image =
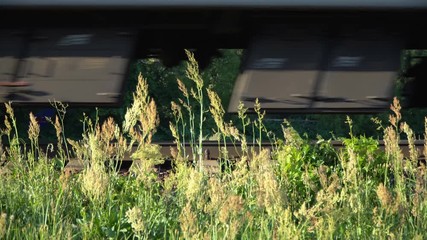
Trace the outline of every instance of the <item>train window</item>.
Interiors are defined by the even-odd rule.
[[[18,65],[19,57],[22,45],[22,35],[15,31],[2,30],[0,33],[0,82],[4,85],[8,82],[12,81],[16,72],[16,69]]]
[[[303,109],[309,107],[310,99],[302,97],[305,96],[310,96],[311,92],[315,85],[316,79],[319,75],[319,71],[318,67],[322,56],[322,43],[316,39],[296,41],[292,40],[268,38],[259,38],[254,41],[252,46],[247,51],[246,63],[242,72],[236,81],[228,111],[235,112],[240,100],[248,107],[252,108],[256,98],[258,98],[263,108],[271,110],[294,109]]]
[[[237,80],[234,88],[228,111],[235,112],[240,101],[251,111],[257,98],[258,98],[262,108],[270,112],[299,112],[304,113],[335,112],[376,112],[388,108],[393,96],[396,71],[399,67],[401,48],[399,40],[379,34],[375,38],[357,34],[350,36],[331,36],[317,37],[307,34],[299,39],[287,39],[282,36],[271,35],[266,38],[258,38],[254,40],[251,47],[247,51],[247,56],[242,71]]]
[[[125,34],[121,31],[93,29],[88,30],[80,29],[68,29],[64,30],[54,29],[39,29],[32,32],[28,45],[28,49],[25,56],[19,65],[15,81],[20,82],[27,82],[28,86],[12,89],[7,100],[12,100],[19,103],[48,103],[53,100],[71,103],[84,104],[118,104],[121,98],[123,85],[127,72],[134,40],[132,34]]]
[[[341,108],[346,109],[385,109],[389,107],[394,91],[394,87],[396,72],[399,68],[400,56],[401,51],[398,41],[394,41],[378,39],[367,41],[363,39],[340,39],[331,50],[325,71],[322,78],[319,82],[316,91],[319,101],[315,101],[314,108],[333,109]]]

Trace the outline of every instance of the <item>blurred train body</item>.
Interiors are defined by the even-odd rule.
[[[427,49],[427,38],[424,32],[427,26],[427,0],[268,0],[105,0],[1,0],[0,5],[0,101],[12,101],[24,105],[48,104],[50,100],[57,100],[76,105],[120,105],[131,59],[155,56],[161,58],[165,65],[174,65],[185,58],[183,49],[194,49],[201,66],[206,66],[219,48],[237,48],[246,49],[239,76],[236,82],[228,110],[235,113],[241,100],[250,111],[258,98],[263,108],[271,112],[373,112],[388,108],[395,91],[395,79],[400,67],[402,49]],[[408,106],[427,107],[421,89],[407,90]],[[426,76],[426,69],[422,68],[410,76],[414,78]],[[424,86],[418,78],[413,86]]]

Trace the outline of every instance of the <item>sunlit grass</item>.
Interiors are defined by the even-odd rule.
[[[57,132],[57,156],[51,156],[52,145],[42,150],[37,142],[41,131],[31,114],[28,132],[30,145],[26,147],[17,130],[16,120],[11,104],[6,104],[7,114],[1,129],[2,139],[6,139],[8,147],[0,147],[0,238],[11,239],[247,239],[423,239],[427,238],[427,178],[425,165],[418,161],[419,154],[414,147],[414,137],[409,125],[401,121],[399,101],[394,100],[389,123],[385,124],[375,121],[384,134],[385,151],[380,150],[378,140],[352,134],[352,119],[347,119],[350,137],[343,140],[344,148],[335,151],[329,141],[319,137],[315,144],[299,135],[285,119],[282,125],[283,136],[271,136],[263,123],[264,113],[260,105],[256,106],[257,119],[252,120],[247,116],[243,104],[239,109],[239,123],[225,122],[221,101],[216,93],[205,88],[192,55],[189,51],[188,77],[193,80],[195,86],[185,86],[182,80],[178,82],[184,97],[171,104],[176,120],[169,125],[178,148],[172,154],[173,170],[163,180],[157,177],[155,166],[164,161],[159,146],[150,142],[159,123],[155,101],[148,96],[148,83],[139,75],[133,104],[127,111],[124,123],[120,126],[111,118],[102,123],[87,118],[83,119],[83,134],[80,140],[66,139],[62,124],[66,107],[60,104],[59,116],[51,121]],[[221,161],[231,161],[232,165],[223,172],[213,174],[202,166],[203,134],[204,117],[212,117],[215,122],[219,145],[240,143],[243,148],[237,159],[231,159],[226,151],[221,152]],[[128,176],[119,175],[115,166],[127,154],[135,161]],[[82,162],[85,170],[77,174],[63,171],[69,156]],[[407,136],[410,154],[404,155],[398,144],[401,136]],[[262,148],[261,142],[271,140],[271,151]],[[254,139],[246,139],[247,130],[256,132]],[[193,151],[187,154],[183,145],[190,142]],[[249,148],[246,141],[254,141],[256,148]],[[204,95],[211,101],[209,106],[204,105]],[[187,132],[191,133],[189,139],[185,138]]]

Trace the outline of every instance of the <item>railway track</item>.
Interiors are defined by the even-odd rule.
[[[222,145],[215,141],[207,141],[203,143],[204,158],[203,165],[210,172],[220,172],[220,149],[226,148],[230,159],[233,160],[237,160],[243,154],[239,145],[234,145],[230,143],[226,146]],[[154,142],[160,146],[161,146],[161,152],[165,159],[165,164],[157,165],[156,168],[159,174],[163,174],[172,168],[171,163],[171,149],[176,149],[176,144],[172,142]],[[121,162],[116,164],[118,167],[118,171],[126,175],[127,173],[134,162],[128,153]],[[77,159],[71,159],[67,164],[64,171],[68,171],[73,173],[81,171],[83,168],[83,162]],[[414,144],[418,152],[419,159],[425,162],[424,149],[424,140],[416,140]],[[400,148],[405,156],[409,156],[409,144],[407,140],[401,140],[399,143]],[[331,141],[331,146],[337,150],[344,146],[341,141]],[[191,148],[190,144],[185,144],[185,151],[191,160]],[[269,143],[262,143],[261,148],[272,150],[272,145]],[[380,150],[384,150],[384,141],[378,141]],[[259,146],[258,144],[248,144],[249,149],[253,147],[257,150]]]

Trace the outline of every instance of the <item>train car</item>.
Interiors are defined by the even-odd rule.
[[[22,104],[45,104],[54,99],[76,105],[120,105],[128,69],[132,59],[157,56],[168,66],[174,65],[185,58],[183,48],[194,49],[201,66],[205,66],[219,48],[239,48],[246,49],[239,76],[236,82],[228,110],[235,113],[240,100],[251,110],[257,98],[265,110],[273,112],[372,112],[388,108],[395,91],[395,77],[400,68],[401,52],[406,49],[427,49],[427,38],[423,31],[427,24],[427,1],[421,0],[200,0],[1,0],[0,5],[0,101],[12,101]],[[416,79],[407,95],[410,105],[421,107],[427,106],[427,102],[422,96],[423,81],[419,79],[426,75],[425,68],[419,68],[410,75]]]

